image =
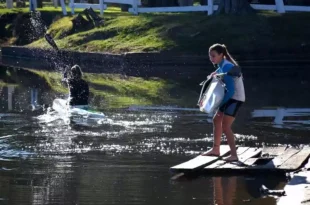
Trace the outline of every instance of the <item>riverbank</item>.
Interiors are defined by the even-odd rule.
[[[120,107],[132,105],[151,105],[155,104],[160,105],[174,105],[178,104],[180,106],[193,106],[195,101],[198,99],[198,94],[199,93],[184,87],[177,82],[170,80],[165,80],[158,78],[152,78],[146,79],[139,77],[133,77],[117,74],[100,74],[84,73],[84,78],[88,83],[90,87],[91,97],[93,99],[99,98],[104,100],[104,107]],[[61,74],[57,72],[53,72],[34,70],[30,69],[29,71],[36,74],[45,80],[51,89],[60,93],[67,93],[68,91],[66,87],[61,82]]]
[[[260,12],[256,14],[247,16],[233,16],[229,15],[217,16],[208,16],[204,13],[171,13],[149,14],[142,14],[135,16],[125,12],[121,12],[119,8],[113,7],[108,9],[104,15],[105,24],[101,28],[91,27],[80,29],[76,29],[74,22],[78,14],[72,16],[62,17],[59,9],[58,10],[47,7],[41,10],[42,17],[48,26],[48,30],[54,38],[58,46],[62,49],[66,49],[71,51],[98,52],[117,54],[132,52],[136,53],[145,52],[153,52],[181,54],[196,54],[194,55],[206,54],[209,46],[214,43],[219,42],[227,45],[231,53],[240,55],[244,54],[263,55],[277,53],[302,53],[310,51],[310,28],[308,24],[310,13],[292,13],[280,14],[273,12]],[[31,43],[23,46],[39,48],[51,48],[42,38]],[[14,44],[13,37],[5,45]],[[84,23],[88,21],[84,16]],[[10,32],[7,25],[7,31]]]
[[[156,78],[150,78],[132,77],[120,74],[102,74],[84,73],[84,78],[88,83],[90,87],[90,93],[91,104],[95,104],[100,107],[109,108],[118,108],[127,107],[133,105],[177,105],[182,107],[195,106],[198,96],[198,92],[175,81]],[[69,93],[66,85],[61,82],[62,76],[60,72],[29,69],[23,69],[8,67],[0,67],[0,69],[4,71],[0,76],[0,87],[3,87],[12,84],[23,87],[50,90],[54,92],[58,95],[63,95]]]

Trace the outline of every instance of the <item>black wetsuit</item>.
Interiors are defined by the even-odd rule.
[[[81,79],[67,78],[67,69],[65,69],[65,71],[63,75],[63,81],[66,81],[68,85],[69,89],[69,105],[73,106],[82,105],[88,105],[89,92],[89,88],[88,84],[85,80]]]
[[[88,105],[89,91],[89,87],[86,81],[82,79],[68,79],[67,81],[69,88],[70,91],[69,96],[69,105],[73,106],[78,105]]]

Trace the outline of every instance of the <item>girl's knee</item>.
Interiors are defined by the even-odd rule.
[[[220,125],[223,119],[222,114],[216,113],[218,114],[215,114],[214,118],[213,116],[213,124],[218,125],[219,123]]]

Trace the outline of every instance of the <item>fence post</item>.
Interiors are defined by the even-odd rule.
[[[276,124],[283,124],[283,119],[285,115],[285,109],[283,108],[277,108],[275,117],[274,122]]]
[[[99,0],[100,14],[102,16],[103,16],[104,4],[104,0]]]
[[[213,6],[213,0],[208,0],[208,5],[207,3],[208,9],[208,15],[212,15],[214,10],[212,9],[214,9]]]
[[[38,104],[38,89],[36,88],[32,88],[31,91],[31,104],[32,110],[35,110],[37,108]]]
[[[278,13],[285,13],[285,10],[283,0],[275,0],[276,8]]]
[[[66,6],[64,0],[60,0],[60,2],[62,9],[63,14],[66,16],[67,14]]]
[[[15,88],[14,86],[8,86],[7,90],[8,88],[8,110],[12,110],[13,108],[13,95]]]
[[[37,0],[31,0],[33,1],[34,9],[37,9],[38,4],[37,6]]]
[[[133,14],[136,15],[138,14],[138,0],[133,0],[132,8],[133,10]]]
[[[13,0],[6,0],[6,5],[8,9],[12,9],[13,7]]]
[[[74,0],[70,0],[70,6],[72,15],[73,14],[75,13],[74,10]]]
[[[52,0],[52,2],[55,8],[58,8],[58,0]]]
[[[35,11],[36,9],[36,0],[29,0],[29,10],[31,11]]]

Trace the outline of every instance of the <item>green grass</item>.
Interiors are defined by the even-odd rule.
[[[210,45],[217,42],[226,44],[232,52],[262,52],[271,51],[280,52],[284,50],[295,50],[300,49],[302,44],[307,46],[310,42],[310,26],[307,22],[310,17],[310,13],[279,14],[268,12],[247,16],[217,16],[209,17],[204,14],[147,14],[136,16],[120,15],[111,17],[112,14],[106,14],[106,25],[101,28],[97,28],[86,31],[73,34],[60,39],[59,36],[71,29],[70,18],[63,18],[51,25],[50,30],[54,34],[56,41],[60,48],[79,51],[119,53],[130,52],[150,52],[169,51],[191,53],[206,53]],[[44,40],[40,40],[28,46],[43,47],[48,47]]]
[[[310,42],[310,25],[307,20],[310,19],[310,13],[292,13],[280,14],[273,12],[260,12],[246,16],[234,16],[230,15],[214,16],[209,16],[205,13],[173,13],[141,14],[135,16],[125,12],[120,12],[120,8],[114,7],[110,7],[104,12],[105,25],[99,28],[95,28],[85,31],[73,31],[72,19],[77,15],[72,16],[67,8],[69,16],[61,18],[53,22],[51,19],[56,16],[61,17],[61,8],[45,7],[38,10],[49,19],[50,24],[49,31],[54,37],[58,46],[62,49],[91,52],[123,53],[128,52],[159,52],[164,51],[201,54],[206,54],[210,45],[217,42],[226,44],[232,53],[237,53],[252,52],[257,53],[286,52],[299,51],[302,49],[309,48]],[[43,38],[28,45],[30,47],[50,48]],[[11,10],[0,9],[0,14],[6,12],[28,11],[28,8]],[[78,13],[83,10],[81,8],[75,12]]]
[[[120,107],[131,105],[147,105],[170,104],[184,106],[193,106],[199,94],[187,88],[185,88],[175,82],[156,78],[146,79],[138,77],[131,77],[115,74],[97,74],[85,73],[84,78],[89,84],[92,97],[94,101],[103,102],[105,103],[96,103],[109,108]],[[30,71],[45,79],[45,80],[51,89],[57,92],[63,93],[67,93],[68,89],[60,82],[61,78],[60,73],[44,71],[30,69]]]
[[[44,71],[31,69],[26,69],[29,71],[30,71],[35,74],[44,79],[50,88],[55,91],[61,93],[66,93],[67,91],[67,87],[66,89],[62,83],[61,84],[61,79],[62,77],[60,73]]]
[[[15,87],[19,86],[17,84],[13,84],[4,82],[1,80],[0,81],[0,88],[6,86],[10,86],[8,85],[13,86],[17,86]]]

